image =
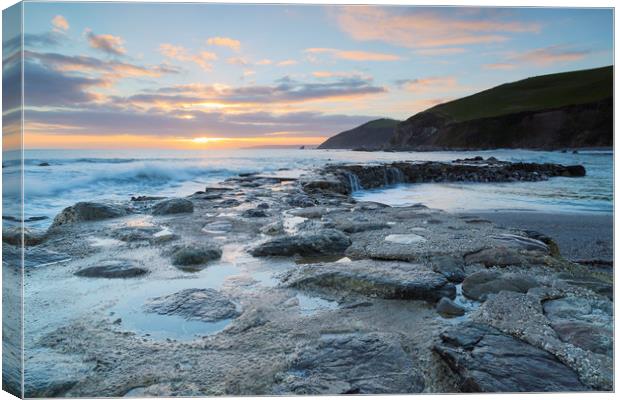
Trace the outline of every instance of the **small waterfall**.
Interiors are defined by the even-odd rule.
[[[349,185],[351,189],[351,193],[358,191],[363,190],[363,188],[360,182],[359,177],[355,174],[347,172],[346,175]]]
[[[392,185],[400,183],[404,183],[406,180],[404,174],[399,168],[393,167],[387,167],[385,170],[385,185]]]

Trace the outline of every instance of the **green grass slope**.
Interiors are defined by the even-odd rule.
[[[522,112],[555,108],[570,105],[584,104],[611,97],[613,93],[613,66],[553,74],[528,78],[520,81],[505,84],[459,99],[433,107],[426,111],[440,115],[454,122],[459,122]]]

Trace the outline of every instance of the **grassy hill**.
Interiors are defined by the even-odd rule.
[[[528,78],[520,81],[505,84],[459,99],[433,107],[427,111],[438,114],[455,122],[459,122],[527,111],[555,108],[570,105],[585,104],[613,96],[613,66],[547,75]]]
[[[321,144],[318,149],[352,149],[356,148],[377,149],[388,143],[392,135],[397,124],[402,121],[390,119],[380,119],[371,121],[352,129],[338,134],[330,138]]]
[[[389,145],[392,149],[479,149],[502,148],[534,148],[543,149],[587,147],[608,147],[613,145],[613,66],[539,76],[501,85],[472,95],[436,106],[415,115],[396,126]]]

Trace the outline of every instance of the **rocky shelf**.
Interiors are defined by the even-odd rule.
[[[503,227],[480,218],[456,215],[422,206],[396,207],[354,200],[349,194],[358,187],[370,188],[395,183],[462,181],[483,182],[542,180],[558,176],[583,177],[584,167],[547,164],[510,163],[491,159],[474,158],[452,162],[406,162],[366,165],[330,165],[294,180],[247,174],[179,200],[145,196],[114,203],[81,202],[61,212],[48,232],[27,232],[25,253],[28,287],[37,301],[26,304],[32,329],[26,330],[27,397],[159,396],[426,393],[613,390],[613,272],[595,270],[563,259],[554,240],[542,234]],[[21,254],[15,234],[4,236],[5,274],[16,273]],[[188,326],[198,330],[190,339],[179,339],[173,330]],[[173,329],[161,338],[141,329]],[[131,318],[158,322],[137,329]],[[67,316],[47,320],[50,309],[60,310]]]
[[[369,189],[402,183],[473,182],[487,182],[543,181],[553,177],[583,177],[587,173],[582,165],[565,165],[546,163],[515,163],[500,161],[493,157],[485,159],[480,157],[465,159],[459,159],[452,162],[394,162],[374,165],[358,164],[343,164],[329,165],[312,174],[302,177],[302,184],[305,190],[311,192],[316,190],[343,194],[349,194],[360,189]]]

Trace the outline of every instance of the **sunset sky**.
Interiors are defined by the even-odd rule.
[[[196,148],[242,147],[269,144],[317,144],[329,136],[378,117],[404,119],[431,106],[503,83],[542,74],[613,64],[612,10],[608,9],[421,8],[417,7],[155,4],[113,4],[25,3],[25,145],[30,148],[120,148],[135,147]],[[4,37],[5,56],[12,43]]]

